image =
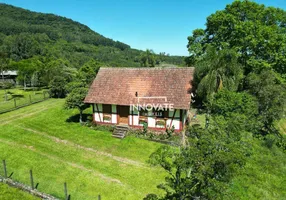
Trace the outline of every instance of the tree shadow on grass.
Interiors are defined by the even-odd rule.
[[[12,98],[18,98],[16,99],[23,98],[24,98],[24,95],[16,94],[12,94],[12,96],[11,94]]]
[[[66,122],[72,123],[77,122],[79,122],[80,115],[79,114],[75,114],[77,115],[74,115],[70,117],[67,119],[66,118]],[[89,116],[92,117],[92,114],[82,114],[82,118],[83,122],[86,122]]]

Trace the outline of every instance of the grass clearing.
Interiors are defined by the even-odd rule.
[[[6,96],[6,91],[2,89],[0,91],[0,112],[3,111],[9,110],[15,108],[15,102],[17,107],[29,104],[32,102],[36,102],[45,99],[43,98],[48,96],[48,94],[43,95],[45,94],[43,93],[47,91],[45,90],[38,90],[36,91],[29,89],[26,90],[17,88],[12,88],[14,89],[8,89],[7,92],[7,97]],[[7,99],[7,101],[6,102],[6,97]]]
[[[25,192],[15,188],[10,187],[7,185],[3,183],[0,183],[0,199],[3,200],[40,200],[40,198],[37,198]]]
[[[40,183],[39,190],[61,198],[63,197],[63,183],[67,181],[69,190],[73,199],[95,199],[99,193],[105,199],[141,199],[147,194],[151,192],[158,192],[156,186],[164,180],[165,174],[161,169],[154,167],[150,167],[146,162],[150,154],[160,147],[160,144],[132,137],[128,137],[123,140],[112,138],[109,132],[91,130],[90,128],[81,126],[76,122],[70,122],[69,117],[78,115],[78,110],[63,110],[63,104],[64,100],[51,99],[46,101],[0,115],[0,143],[1,159],[6,159],[9,172],[14,172],[13,178],[18,181],[29,184],[29,178],[28,173],[29,169],[33,169],[35,181]]]
[[[29,177],[29,169],[33,169],[35,182],[39,182],[39,190],[63,199],[63,183],[67,182],[72,199],[96,199],[99,193],[103,199],[141,199],[149,193],[160,193],[156,186],[164,181],[165,173],[159,168],[149,166],[147,162],[149,155],[162,145],[130,136],[122,140],[112,138],[110,132],[93,130],[78,123],[78,110],[63,110],[64,100],[50,99],[49,100],[0,115],[0,159],[6,159],[9,173],[14,172],[13,179],[26,184],[30,184]],[[286,156],[274,145],[270,150],[257,139],[253,139],[252,148],[252,156],[248,158],[246,166],[233,180],[225,199],[286,199],[286,186],[285,182],[286,166]],[[283,128],[286,120],[282,121],[277,125]],[[198,119],[203,122],[204,116],[198,115]],[[84,113],[91,113],[91,108]],[[1,175],[4,169],[0,168]]]
[[[231,184],[230,191],[231,196],[225,199],[239,199],[243,200],[254,199],[268,199],[266,200],[275,199],[286,199],[286,157],[284,152],[283,152],[275,145],[270,149],[263,144],[260,140],[254,139],[252,143],[252,156],[248,158],[245,168],[235,177]]]
[[[283,133],[286,134],[286,118],[284,118],[278,122],[277,125],[278,129]]]

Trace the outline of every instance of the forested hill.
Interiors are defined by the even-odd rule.
[[[1,25],[0,30],[2,34],[8,35],[12,35],[19,34],[24,32],[34,34],[41,33],[45,34],[52,40],[57,40],[61,39],[65,40],[69,42],[80,42],[86,44],[109,46],[118,48],[123,50],[131,47],[125,44],[105,37],[93,31],[88,27],[84,25],[67,18],[59,16],[52,14],[46,14],[34,12],[20,8],[9,5],[4,4],[0,4],[0,15]]]
[[[65,63],[68,67],[79,68],[92,59],[114,67],[139,67],[142,60],[143,51],[133,49],[128,45],[105,37],[93,31],[88,27],[84,25],[67,18],[51,14],[46,14],[34,12],[20,8],[5,4],[0,4],[0,39],[1,51],[8,55],[11,60],[18,62],[18,61],[30,59],[25,62],[30,62],[33,58],[45,64],[51,60],[55,60],[60,59],[60,63]],[[165,54],[154,55],[157,64],[164,63],[179,65],[184,65],[184,58],[179,56],[169,56]]]

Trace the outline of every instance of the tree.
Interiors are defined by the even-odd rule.
[[[241,132],[245,131],[253,133],[257,133],[261,130],[262,126],[261,117],[259,114],[259,103],[257,99],[252,95],[245,92],[234,92],[227,90],[222,90],[215,94],[213,99],[208,103],[207,102],[207,107],[210,112],[214,124],[214,126],[218,126],[233,135],[233,137],[237,137]]]
[[[82,123],[82,114],[85,109],[89,107],[89,104],[85,104],[83,101],[87,94],[88,89],[86,88],[74,88],[71,93],[67,96],[65,104],[65,108],[67,109],[71,109],[76,108],[79,110],[80,114],[79,122]]]
[[[65,77],[59,76],[55,76],[54,79],[52,79],[49,85],[50,89],[49,92],[51,97],[58,98],[64,98],[66,95],[66,91],[65,87],[67,82],[66,81],[64,78]]]
[[[17,70],[18,75],[17,80],[24,85],[24,88],[25,90],[28,82],[31,86],[33,81],[33,75],[34,76],[40,72],[40,71],[43,65],[43,63],[37,58],[39,57],[34,57],[32,58],[31,58],[23,60],[16,62],[15,61],[11,62],[11,66]],[[34,77],[35,78],[37,77]]]
[[[204,130],[200,128],[191,129],[190,138],[190,146],[183,148],[177,149],[166,146],[160,148],[150,156],[150,162],[155,165],[159,165],[166,171],[168,175],[165,179],[165,183],[157,187],[165,191],[165,195],[162,197],[158,197],[153,194],[149,194],[145,199],[178,199],[182,200],[195,199],[222,199],[228,185],[237,171],[245,164],[245,157],[247,150],[245,147],[245,142],[241,142],[240,138],[234,138],[230,137],[222,130],[217,129],[211,130]]]
[[[285,83],[281,83],[280,77],[274,72],[269,70],[265,70],[258,74],[252,72],[246,77],[245,82],[245,90],[257,97],[259,104],[259,115],[261,118],[264,125],[264,129],[263,132],[269,133],[274,132],[275,128],[275,122],[281,119],[285,113],[286,97],[286,87]]]
[[[154,50],[151,50],[147,49],[146,51],[141,54],[140,63],[141,61],[141,66],[146,67],[155,67],[155,55],[153,51]]]
[[[12,36],[7,36],[4,41],[4,45],[5,49],[9,54],[11,59],[13,59],[15,61],[19,61],[23,59],[27,59],[32,57],[34,55],[39,55],[40,53],[40,48],[39,44],[35,39],[33,35],[34,34],[22,33],[21,34]]]
[[[0,74],[2,75],[2,79],[4,79],[4,72],[8,70],[9,68],[9,61],[8,54],[4,53],[5,52],[0,52]]]
[[[41,74],[42,74],[41,78],[41,82],[45,85],[49,84],[52,79],[56,76],[60,76],[64,77],[67,82],[69,82],[73,80],[73,79],[76,74],[76,69],[70,67],[69,63],[70,62],[64,59],[55,59],[49,58],[46,62],[46,63],[41,69]]]
[[[281,74],[286,74],[286,60],[284,54],[286,46],[285,28],[286,22],[286,12],[280,8],[267,7],[262,4],[258,4],[252,1],[246,0],[241,1],[235,1],[224,9],[216,12],[207,18],[206,29],[198,29],[193,32],[192,36],[188,37],[189,42],[188,47],[190,54],[189,65],[196,63],[206,52],[207,47],[210,45],[214,47],[218,50],[231,49],[237,53],[239,62],[245,66],[245,73],[247,74],[253,71],[259,71],[267,68],[272,69]]]
[[[91,84],[99,70],[99,69],[103,64],[99,62],[92,59],[91,60],[84,64],[79,70],[79,72],[77,78],[78,79],[82,82],[86,84],[88,87]]]
[[[8,97],[7,90],[13,87],[13,84],[10,82],[6,82],[2,81],[1,83],[0,81],[0,88],[3,89],[4,89],[5,93],[5,101],[8,101]]]
[[[230,50],[225,50],[217,51],[212,47],[208,47],[207,51],[202,60],[197,63],[194,78],[194,84],[197,89],[198,97],[203,100],[207,100],[211,99],[214,94],[219,90],[223,88],[233,91],[236,91],[243,76],[242,66],[237,62],[237,57],[235,53]]]

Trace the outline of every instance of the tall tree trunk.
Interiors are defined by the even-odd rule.
[[[5,89],[5,101],[8,101],[7,93],[7,89]]]
[[[79,122],[82,123],[82,112],[83,112],[80,108],[79,112],[80,110],[80,115]]]
[[[4,80],[4,71],[1,67],[1,70],[2,80]]]
[[[24,89],[26,92],[26,74],[24,77]]]

